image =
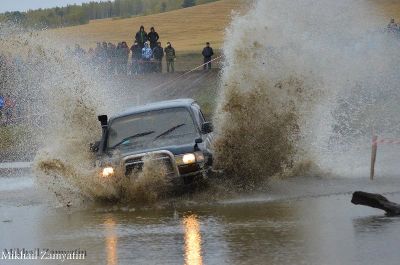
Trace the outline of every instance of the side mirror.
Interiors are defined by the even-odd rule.
[[[202,129],[202,133],[207,134],[213,132],[213,126],[211,122],[205,122],[204,124],[203,122]]]
[[[197,138],[196,140],[195,138],[195,143],[198,144],[203,142],[202,138]]]
[[[99,120],[102,126],[106,126],[108,122],[108,118],[107,115],[100,115],[99,117],[98,115],[98,120]]]
[[[97,141],[93,143],[90,143],[89,148],[91,152],[95,153],[99,151],[100,141]]]

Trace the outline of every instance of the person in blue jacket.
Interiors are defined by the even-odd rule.
[[[4,103],[4,97],[0,95],[0,110],[3,109],[4,105],[5,101]]]
[[[4,97],[0,95],[0,120],[2,118],[3,110],[5,102]]]
[[[142,50],[142,59],[144,70],[144,72],[148,72],[151,67],[150,68],[151,61],[153,54],[152,50],[147,42],[144,43],[144,48]]]

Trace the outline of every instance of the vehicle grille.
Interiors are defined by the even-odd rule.
[[[167,173],[167,175],[172,175],[176,174],[175,171],[175,166],[174,161],[172,161],[170,156],[166,153],[157,153],[155,154],[151,154],[150,159],[153,161],[159,162],[161,165],[165,166]],[[138,172],[142,171],[144,163],[144,160],[145,156],[137,156],[139,157],[128,158],[125,162],[125,167],[126,169],[125,174],[128,175],[133,174],[131,173],[135,171]]]

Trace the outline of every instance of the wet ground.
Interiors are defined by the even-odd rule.
[[[187,201],[170,207],[143,209],[131,206],[93,205],[78,209],[54,207],[48,196],[39,192],[32,173],[25,169],[16,173],[12,171],[1,171],[0,182],[0,249],[21,248],[47,248],[55,250],[85,250],[87,255],[85,260],[48,261],[38,260],[12,261],[0,259],[0,264],[206,264],[398,264],[400,259],[399,244],[400,218],[386,217],[382,211],[350,204],[351,194],[354,190],[360,190],[383,193],[392,201],[400,201],[400,178],[378,178],[372,182],[367,179],[296,179],[272,184],[270,190],[256,194],[237,196],[212,202],[204,201]]]

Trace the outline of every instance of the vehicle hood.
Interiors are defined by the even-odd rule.
[[[188,153],[191,153],[195,151],[195,143],[193,142],[192,144],[178,145],[165,146],[161,147],[146,149],[131,151],[133,150],[121,150],[120,153],[121,157],[122,157],[144,153],[149,153],[162,150],[166,150],[171,152],[172,154],[176,155]]]

